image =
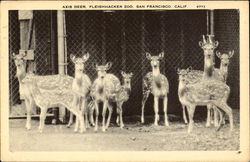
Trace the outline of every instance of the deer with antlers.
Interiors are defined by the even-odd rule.
[[[150,61],[152,69],[152,72],[147,73],[145,77],[143,79],[143,93],[141,118],[141,122],[144,123],[144,110],[146,101],[149,96],[150,93],[152,93],[154,97],[154,108],[155,116],[154,125],[158,126],[159,116],[158,112],[159,106],[159,99],[162,98],[163,98],[163,103],[164,109],[163,107],[164,112],[165,126],[169,126],[167,114],[167,106],[168,98],[167,96],[169,92],[169,86],[168,79],[164,75],[160,73],[160,60],[162,60],[164,56],[164,51],[157,56],[151,56],[151,54],[147,53],[146,54],[146,58]]]
[[[182,105],[186,106],[188,111],[189,116],[189,120],[188,133],[192,132],[193,126],[193,122],[194,124],[193,118],[196,106],[198,106],[215,105],[229,116],[230,126],[230,131],[234,130],[233,129],[233,116],[231,107],[227,105],[227,100],[229,96],[230,92],[230,87],[228,86],[224,83],[218,80],[212,78],[208,79],[202,79],[202,80],[192,84],[189,83],[188,78],[188,73],[191,71],[189,67],[188,69],[181,69],[183,70],[178,69],[179,80],[178,93],[179,99]],[[221,122],[219,128],[218,126],[218,130],[222,127]],[[225,115],[223,112],[223,116]]]
[[[215,64],[214,57],[214,49],[218,47],[218,41],[213,41],[213,36],[209,34],[207,40],[203,34],[203,41],[200,41],[199,43],[200,47],[204,50],[204,71],[196,70],[191,70],[188,74],[187,78],[185,79],[190,83],[194,83],[198,82],[203,78],[212,78],[216,79],[220,81],[224,81],[224,75],[225,73],[220,72],[220,70],[215,68],[214,65]],[[207,119],[206,126],[209,127],[211,122],[211,111],[212,107],[215,111],[213,112],[217,112],[215,107],[212,105],[207,105]],[[183,118],[185,123],[187,123],[187,121],[185,113],[185,107],[186,106],[182,105],[183,111]],[[215,119],[215,126],[218,126],[218,120]],[[217,116],[216,114],[215,117]]]
[[[84,72],[84,66],[85,62],[89,59],[89,52],[81,57],[77,57],[71,54],[70,56],[71,60],[74,64],[75,68],[75,74],[74,79],[72,85],[72,89],[75,94],[74,98],[74,102],[79,103],[79,110],[81,111],[81,115],[84,115],[85,113],[85,123],[87,127],[88,125],[88,120],[86,108],[87,106],[87,99],[88,99],[91,87],[91,81],[89,77]],[[69,126],[72,125],[73,121],[73,115],[71,112],[70,117],[70,119],[68,124],[67,127],[71,127]],[[76,119],[76,126],[79,125],[78,119]]]
[[[72,86],[73,78],[69,76],[65,75],[52,75],[42,76],[36,75],[32,73],[26,73],[26,62],[25,58],[26,54],[21,54],[15,55],[13,52],[13,56],[17,70],[16,76],[17,76],[19,83],[19,88],[20,96],[24,98],[27,112],[27,118],[26,127],[28,130],[31,129],[31,110],[36,106],[40,107],[41,111],[40,116],[39,131],[42,132],[44,127],[44,122],[46,117],[47,109],[51,107],[56,107],[63,106],[67,108],[71,112],[75,114],[79,120],[80,127],[79,131],[82,132],[84,131],[84,127],[83,116],[82,116],[79,108],[78,103],[74,102],[74,98],[75,94],[72,90]],[[76,126],[74,131],[78,131],[78,126]]]
[[[94,130],[97,131],[98,129],[98,123],[99,107],[99,103],[103,102],[102,122],[102,131],[104,132],[106,131],[108,127],[110,122],[111,116],[113,110],[110,102],[115,99],[116,96],[121,87],[121,85],[119,79],[114,75],[106,72],[111,68],[112,64],[110,62],[105,65],[96,65],[97,77],[97,78],[93,83],[91,90],[91,95],[94,101],[95,119],[95,126]],[[106,113],[108,107],[109,112],[107,122],[106,121]]]

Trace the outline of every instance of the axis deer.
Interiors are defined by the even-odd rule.
[[[81,57],[77,57],[71,54],[70,57],[71,61],[74,63],[75,69],[75,74],[74,79],[72,85],[72,89],[75,94],[74,98],[74,102],[79,103],[79,110],[80,110],[82,115],[86,114],[85,115],[85,123],[88,127],[88,120],[87,113],[86,109],[88,96],[90,92],[91,85],[91,81],[89,77],[84,72],[84,66],[85,62],[89,59],[89,52]],[[74,114],[70,113],[70,119],[68,124],[67,127],[69,127],[72,125],[73,121],[73,115]],[[76,118],[76,125],[78,125],[78,121]]]
[[[143,92],[142,107],[141,122],[144,123],[144,110],[146,101],[150,93],[152,93],[154,97],[154,108],[155,116],[154,125],[158,126],[159,117],[158,113],[159,105],[159,99],[162,98],[163,98],[163,102],[164,108],[163,107],[164,112],[165,126],[169,126],[167,114],[167,106],[168,98],[167,96],[169,92],[169,84],[167,79],[164,75],[160,73],[160,60],[162,60],[164,56],[164,51],[157,56],[151,56],[151,54],[147,53],[146,54],[146,58],[150,61],[152,69],[152,72],[147,73],[145,77],[143,79]]]
[[[42,132],[44,127],[44,122],[46,117],[47,109],[51,107],[55,107],[64,106],[78,117],[80,125],[80,132],[84,132],[84,127],[83,118],[79,109],[77,108],[78,104],[73,101],[74,96],[74,92],[72,90],[72,86],[73,78],[69,76],[65,75],[52,75],[42,76],[36,75],[32,73],[26,73],[25,69],[26,67],[26,62],[25,58],[26,54],[21,54],[15,55],[13,52],[13,57],[17,70],[16,76],[17,76],[19,83],[19,92],[21,97],[24,98],[27,112],[27,116],[26,127],[28,130],[31,129],[31,110],[36,106],[40,107],[41,111],[40,116],[39,131]],[[77,131],[79,127],[75,127],[75,131]]]
[[[110,106],[110,101],[115,100],[115,97],[118,91],[120,90],[121,86],[119,79],[114,75],[106,72],[111,68],[112,64],[110,62],[105,65],[96,65],[96,70],[98,74],[97,78],[93,83],[91,90],[91,95],[94,101],[95,113],[95,126],[94,130],[97,131],[98,129],[98,123],[99,107],[99,103],[103,102],[102,122],[102,131],[104,131],[105,132],[109,125],[111,116],[113,110],[111,104]],[[109,113],[108,118],[106,124],[105,121],[107,108],[109,109]]]
[[[122,71],[121,74],[123,78],[123,83],[120,89],[115,98],[115,102],[117,103],[117,116],[116,123],[121,126],[119,127],[122,128],[124,127],[123,119],[122,118],[122,114],[123,112],[122,107],[123,103],[127,101],[129,98],[131,90],[131,79],[133,75],[133,73],[126,73]]]
[[[228,68],[230,63],[230,59],[234,54],[234,50],[233,50],[226,53],[221,54],[220,52],[216,51],[216,56],[221,60],[220,64],[220,68],[215,68],[215,74],[222,76],[221,80],[225,83],[227,82],[228,74]],[[217,128],[218,124],[218,120],[217,115],[218,117],[218,111],[220,115],[220,120],[222,120],[223,125],[225,122],[226,121],[222,118],[222,114],[214,107],[213,106],[214,118],[214,124]],[[211,111],[212,110],[211,108],[209,113],[208,111],[208,113],[212,114]],[[212,122],[212,121],[210,122],[211,124]],[[209,121],[207,122],[209,123]],[[209,112],[209,109],[208,110]],[[212,118],[212,115],[211,116]]]
[[[129,97],[131,90],[131,78],[133,75],[133,73],[126,73],[122,71],[121,73],[123,78],[123,84],[122,84],[120,89],[117,93],[114,99],[109,101],[110,102],[115,102],[117,105],[117,117],[116,122],[122,129],[124,126],[124,125],[122,117],[122,111],[123,113],[122,107],[123,103],[127,101],[129,98]],[[88,106],[90,111],[90,120],[92,125],[95,125],[93,121],[93,115],[94,105],[94,101],[91,101]],[[108,104],[109,109],[113,109],[111,105],[112,104]],[[106,124],[109,126],[109,123]]]
[[[224,79],[223,75],[217,71],[216,70],[214,67],[215,62],[214,59],[214,51],[218,46],[218,41],[213,41],[213,36],[209,34],[207,40],[206,38],[203,34],[203,41],[201,41],[199,42],[199,46],[203,49],[204,53],[204,71],[196,70],[191,70],[188,74],[187,78],[185,79],[189,82],[187,83],[196,83],[202,80],[203,79],[209,79],[213,78],[217,80],[223,81]],[[207,121],[206,126],[209,127],[211,122],[210,121],[210,111],[213,106],[214,105],[207,105]],[[183,118],[185,123],[187,123],[187,121],[185,111],[185,107],[186,106],[182,105],[183,113]]]
[[[230,93],[230,87],[228,86],[224,83],[218,80],[214,79],[203,79],[200,81],[190,85],[187,79],[187,76],[190,71],[189,67],[188,69],[181,69],[183,70],[178,69],[179,80],[178,93],[179,99],[182,105],[186,106],[188,110],[189,118],[189,120],[188,133],[192,132],[194,120],[193,122],[193,117],[196,106],[203,105],[203,106],[210,105],[214,105],[225,112],[229,117],[230,125],[230,131],[234,130],[233,129],[233,116],[231,107],[228,106],[227,101],[228,98]],[[220,122],[220,128],[219,126],[218,131],[221,127],[221,123]],[[224,112],[223,115],[224,117]]]

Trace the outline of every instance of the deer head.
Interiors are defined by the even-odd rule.
[[[199,42],[199,46],[204,50],[204,54],[207,59],[212,59],[214,56],[214,49],[216,49],[217,48],[219,43],[218,41],[214,41],[213,38],[215,36],[211,35],[206,35],[208,36],[207,40],[206,38],[203,34],[203,41],[201,41]]]
[[[124,84],[125,89],[131,90],[131,79],[133,75],[133,73],[126,73],[122,71],[121,70],[121,74],[123,78]]]
[[[90,55],[89,54],[88,52],[87,54],[86,54],[81,57],[76,57],[75,55],[71,54],[70,57],[71,61],[74,63],[75,67],[75,72],[81,72],[81,74],[84,70],[84,65],[87,60],[88,60]]]
[[[221,62],[221,66],[225,67],[229,67],[228,66],[230,62],[230,58],[234,55],[234,50],[230,51],[227,53],[229,54],[225,53],[222,54],[218,51],[216,51],[216,54],[219,59],[220,57]]]
[[[177,72],[177,73],[179,76],[179,81],[185,83],[186,83],[187,79],[188,73],[192,71],[192,67],[190,67],[186,69],[179,69],[178,67]]]
[[[164,52],[162,52],[157,56],[151,56],[151,54],[147,52],[146,53],[146,57],[149,61],[150,59],[151,67],[154,69],[159,69],[160,61],[161,60],[162,60],[164,56]]]
[[[108,70],[111,68],[112,64],[113,63],[109,62],[105,65],[97,65],[96,63],[95,67],[96,65],[96,70],[98,74],[98,78],[103,79],[104,79],[105,75],[106,75]]]
[[[12,55],[12,57],[14,60],[15,65],[17,69],[16,75],[19,79],[19,77],[23,77],[25,75],[26,71],[26,63],[25,56],[28,54],[24,53],[21,53],[16,55],[14,52]]]

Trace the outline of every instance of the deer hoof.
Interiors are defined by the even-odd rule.
[[[103,132],[106,132],[106,128],[104,126],[102,129]]]
[[[144,123],[144,118],[141,118],[141,123]]]
[[[38,128],[39,133],[42,133],[43,131],[43,129],[42,128]]]
[[[70,128],[71,127],[71,123],[70,123],[65,127]]]
[[[169,123],[167,122],[165,122],[165,126],[168,127],[169,127]]]
[[[95,127],[94,130],[96,133],[98,129],[98,127]]]
[[[210,127],[210,124],[208,123],[206,123],[206,127]]]

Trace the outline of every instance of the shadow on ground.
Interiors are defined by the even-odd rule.
[[[181,119],[177,117],[169,115],[170,127],[163,126],[163,120],[161,117],[160,126],[153,126],[153,117],[146,117],[146,124],[140,124],[140,117],[136,116],[124,118],[125,128],[121,129],[116,125],[112,123],[109,129],[104,134],[101,130],[100,126],[98,132],[94,132],[92,128],[88,129],[85,133],[81,134],[73,132],[73,126],[70,128],[66,128],[66,125],[46,125],[43,133],[39,133],[37,129],[39,124],[38,120],[32,120],[32,130],[28,131],[24,128],[25,124],[25,120],[21,119],[10,120],[10,151],[170,151],[207,150],[211,151],[222,150],[239,150],[239,110],[234,110],[234,131],[229,134],[229,124],[227,123],[218,133],[213,126],[206,128],[204,120],[198,119],[195,122],[195,126],[193,132],[190,134],[187,133],[187,127]]]

